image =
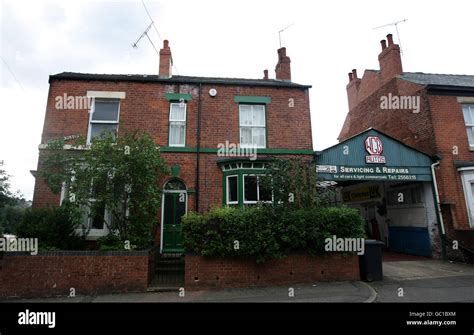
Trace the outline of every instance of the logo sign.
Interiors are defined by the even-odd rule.
[[[359,188],[343,192],[343,201],[346,202],[351,202],[364,201],[368,200],[381,198],[381,195],[379,190],[379,186],[375,185],[371,186]]]
[[[382,164],[386,163],[386,161],[385,156],[381,155],[383,151],[383,144],[380,138],[376,136],[370,136],[366,138],[365,143],[365,147],[366,151],[370,154],[370,156],[366,156],[366,163],[371,164]]]
[[[317,165],[316,168],[317,173],[337,173],[337,166],[327,165]]]

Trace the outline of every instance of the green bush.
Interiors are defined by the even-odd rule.
[[[165,160],[161,156],[153,137],[146,133],[138,130],[129,131],[122,129],[119,137],[108,134],[100,138],[96,138],[87,146],[89,150],[73,151],[64,149],[64,140],[56,140],[49,143],[42,162],[41,176],[53,193],[58,194],[64,182],[68,185],[69,194],[74,194],[74,204],[81,208],[89,208],[92,218],[105,206],[109,214],[110,220],[105,224],[124,241],[129,241],[139,249],[147,249],[153,244],[154,238],[153,231],[157,224],[158,215],[161,209],[161,182],[169,173]],[[84,139],[79,139],[74,145],[85,145]]]
[[[75,230],[79,225],[81,221],[81,211],[71,204],[66,203],[61,206],[53,208],[43,208],[27,209],[21,222],[16,228],[15,232],[18,237],[29,238],[38,238],[38,245],[40,250],[84,250],[84,240],[76,234]]]
[[[353,238],[364,237],[363,221],[357,210],[344,207],[326,208],[318,208],[291,210],[278,209],[267,207],[252,207],[243,209],[235,208],[216,208],[205,214],[190,213],[182,220],[183,226],[184,244],[186,251],[198,253],[203,256],[218,256],[223,257],[246,256],[254,256],[259,263],[271,258],[281,258],[293,252],[307,252],[314,255],[324,253],[325,239],[332,236]]]
[[[19,224],[22,220],[26,209],[21,207],[10,206],[6,206],[0,209],[0,234],[12,234],[15,230],[15,226]]]
[[[125,250],[124,246],[124,242],[121,240],[119,236],[113,234],[109,234],[96,240],[99,246],[99,249],[103,251],[121,251]]]

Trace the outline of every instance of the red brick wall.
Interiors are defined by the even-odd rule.
[[[71,287],[75,289],[75,295],[88,295],[95,294],[146,291],[153,270],[147,251],[134,254],[128,252],[121,255],[106,255],[106,253],[84,251],[86,252],[74,252],[42,253],[35,256],[27,255],[12,255],[5,252],[0,268],[0,299],[11,298],[26,298],[60,296],[69,296]]]
[[[469,150],[469,144],[465,127],[461,106],[457,101],[456,96],[447,96],[429,95],[425,89],[418,85],[399,79],[395,79],[381,87],[374,93],[351,110],[348,114],[345,125],[340,134],[341,141],[368,128],[373,127],[390,135],[417,149],[432,155],[440,152],[443,156],[440,167],[437,171],[437,179],[441,202],[450,203],[453,217],[453,221],[447,218],[446,222],[453,222],[455,230],[464,230],[469,229],[469,222],[460,175],[453,164],[455,160],[466,161],[474,161],[474,152]],[[418,114],[408,110],[381,110],[380,105],[380,97],[390,94],[400,96],[420,96],[421,108]],[[458,147],[458,155],[453,154],[454,145]]]
[[[343,140],[367,129],[373,127],[390,135],[417,149],[431,155],[439,153],[443,156],[440,166],[436,171],[437,179],[441,202],[445,204],[443,215],[449,239],[459,240],[471,249],[474,245],[471,237],[474,230],[469,227],[468,211],[464,197],[464,193],[459,172],[454,165],[454,161],[474,161],[474,152],[470,150],[461,105],[457,100],[457,96],[433,95],[422,86],[398,78],[394,78],[386,82],[381,78],[381,71],[367,70],[362,79],[353,79],[347,87],[350,108],[338,139]],[[390,93],[394,96],[419,96],[421,103],[420,113],[414,113],[409,110],[382,110],[380,104],[380,98]],[[453,150],[456,145],[459,154],[453,154]]]
[[[339,136],[339,140],[341,141],[355,135],[372,127],[400,140],[409,145],[429,154],[435,154],[436,150],[431,115],[429,111],[429,107],[428,96],[422,86],[414,84],[398,79],[393,79],[385,85],[380,87],[368,97],[360,102],[349,111],[343,128]],[[415,113],[411,110],[386,110],[381,108],[381,97],[390,95],[395,96],[420,96],[420,113]]]
[[[289,256],[281,260],[272,260],[257,265],[254,258],[207,258],[195,255],[186,255],[185,288],[191,290],[246,287],[303,283],[318,281],[330,281],[334,280],[349,281],[360,280],[358,259],[357,255],[344,256],[337,254],[333,254],[322,257],[312,257],[308,255],[300,254]]]
[[[122,129],[140,129],[148,132],[159,146],[168,146],[168,130],[169,102],[165,98],[165,93],[183,93],[192,95],[192,99],[187,106],[186,147],[197,147],[197,117],[199,88],[195,85],[167,85],[159,83],[113,82],[53,80],[50,85],[42,139],[43,145],[52,139],[79,134],[86,136],[88,127],[89,115],[87,110],[57,110],[55,98],[65,93],[69,96],[85,96],[88,90],[105,91],[126,91],[126,98],[121,101],[119,134]],[[308,89],[261,87],[249,87],[214,85],[202,85],[201,148],[218,149],[218,143],[239,143],[239,120],[238,105],[234,100],[235,95],[267,96],[272,98],[272,102],[267,105],[266,115],[267,119],[267,149],[285,149],[312,150],[312,140]],[[221,173],[216,163],[217,154],[201,154],[200,173],[200,211],[207,210],[211,206],[222,202],[222,182]],[[189,188],[197,188],[196,177],[196,153],[162,153],[169,166],[177,164],[181,166],[180,176]],[[44,182],[37,178],[33,200],[34,207],[59,204],[59,196],[51,194]],[[195,196],[189,196],[188,209],[195,210]],[[209,97],[208,90],[215,87],[218,92],[216,97]],[[289,99],[293,99],[295,107],[289,108]],[[39,162],[38,170],[42,169]]]
[[[187,203],[188,212],[194,211],[205,212],[216,206],[221,206],[223,201],[222,178],[222,172],[216,161],[218,157],[215,153],[201,153],[200,163],[199,190],[199,210],[196,209],[196,194],[192,193],[188,193],[188,205]],[[197,189],[196,176],[196,154],[190,153],[163,153],[163,156],[169,166],[177,164],[181,165],[180,175],[177,177],[184,181],[188,189]],[[278,155],[278,158],[298,158],[310,161],[313,159],[313,155]],[[155,238],[155,243],[160,243],[161,231],[161,227],[157,227]],[[272,155],[258,155],[259,158],[270,157]],[[168,176],[162,183],[163,184],[172,177]],[[161,210],[159,216],[159,221],[161,221]]]
[[[50,86],[42,139],[42,144],[51,139],[78,134],[87,135],[89,115],[87,110],[56,110],[55,105],[55,98],[65,93],[69,96],[84,96],[89,91],[119,91],[126,92],[126,98],[121,100],[120,113],[120,129],[140,129],[150,133],[159,146],[168,146],[168,131],[169,103],[165,98],[165,93],[176,93],[191,94],[192,98],[187,107],[187,116],[186,147],[196,147],[198,97],[198,85],[169,85],[158,83],[116,82],[53,80]],[[235,95],[267,96],[273,100],[267,107],[268,148],[312,149],[312,142],[308,91],[304,89],[292,88],[255,87],[214,85],[202,85],[201,147],[216,148],[219,143],[223,143],[227,140],[234,143],[239,143],[238,105],[234,100]],[[208,90],[215,87],[218,92],[216,97],[209,97]],[[294,108],[289,107],[289,98],[294,99]]]
[[[51,192],[46,183],[40,176],[37,176],[35,180],[34,192],[33,197],[33,207],[59,206],[60,200],[60,194],[55,194]]]
[[[456,96],[440,96],[432,95],[428,98],[433,119],[435,137],[437,146],[437,151],[443,155],[439,170],[437,172],[438,183],[441,201],[450,203],[452,212],[454,229],[469,229],[469,222],[464,193],[459,173],[454,166],[454,161],[474,161],[474,152],[470,151],[461,105],[457,101]],[[455,145],[458,149],[458,155],[452,152]]]

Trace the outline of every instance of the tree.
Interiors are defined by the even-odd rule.
[[[0,169],[0,208],[6,207],[5,206],[13,203],[15,199],[14,195],[11,193],[10,188],[9,179],[9,175],[7,175],[6,171],[2,169]],[[4,164],[0,164],[1,167]]]
[[[315,165],[310,162],[297,158],[291,159],[273,159],[268,165],[265,174],[259,179],[265,189],[271,189],[273,193],[274,206],[278,208],[299,209],[321,207],[328,205],[330,197],[334,193],[332,189],[324,186],[317,174]]]
[[[122,241],[128,241],[139,248],[147,248],[153,239],[152,234],[160,207],[161,201],[161,189],[158,182],[168,173],[168,169],[153,140],[148,134],[139,131],[125,132],[117,138],[110,134],[94,139],[90,145],[85,146],[82,141],[76,142],[75,148],[80,150],[64,150],[64,141],[59,140],[50,142],[42,164],[41,174],[49,187],[54,193],[59,193],[63,187],[67,192],[67,200],[85,211],[90,211],[90,217],[99,217],[109,229],[115,235]],[[91,227],[83,227],[86,235]],[[104,207],[110,215],[104,217]]]
[[[21,222],[25,209],[29,205],[19,191],[12,193],[10,189],[9,176],[4,169],[0,169],[0,235],[7,233],[13,233],[15,229],[15,226]],[[3,166],[3,161],[0,161],[0,166]]]

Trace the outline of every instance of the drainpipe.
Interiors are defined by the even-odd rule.
[[[446,248],[445,243],[446,235],[445,230],[444,223],[441,210],[440,201],[435,170],[435,166],[439,166],[441,157],[437,155],[437,161],[431,165],[431,170],[433,181],[434,198],[436,206],[436,212],[438,220],[438,228],[441,233],[440,235],[441,243],[442,259],[447,259]]]
[[[202,100],[202,83],[199,83],[199,95],[198,100],[197,123],[197,144],[196,167],[196,178],[195,201],[195,211],[199,213],[199,191],[200,169],[200,152],[201,130],[201,122]]]

